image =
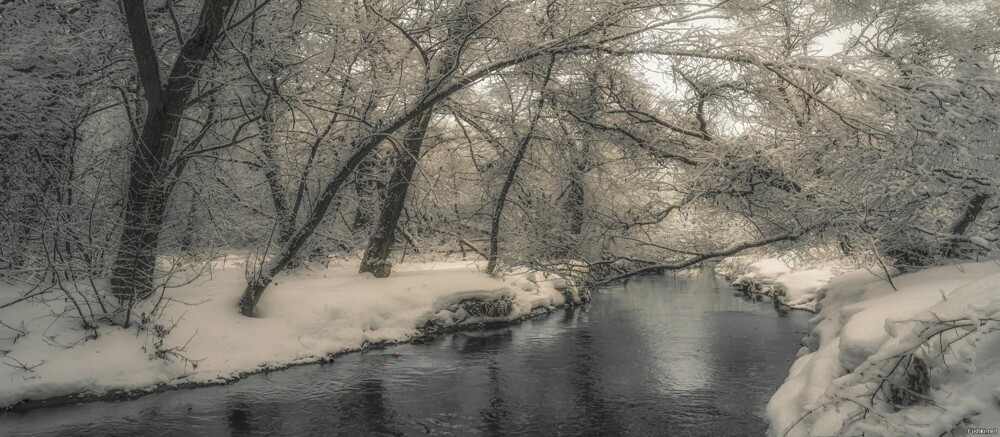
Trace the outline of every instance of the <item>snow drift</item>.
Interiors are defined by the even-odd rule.
[[[820,311],[812,320],[814,327],[788,376],[766,408],[774,436],[852,435],[921,436],[967,435],[969,429],[994,429],[1000,425],[1000,265],[989,262],[932,268],[893,278],[893,284],[863,269],[833,279],[820,290]]]
[[[215,272],[210,278],[167,291],[169,300],[163,315],[152,321],[142,316],[129,328],[98,326],[96,338],[89,338],[62,299],[21,303],[0,311],[0,407],[76,393],[96,395],[110,391],[146,391],[165,386],[226,382],[251,372],[328,359],[331,355],[379,343],[405,341],[429,331],[494,322],[512,321],[582,299],[579,293],[564,280],[534,271],[497,280],[479,272],[473,262],[405,264],[398,266],[392,278],[380,279],[357,274],[357,261],[339,267],[279,277],[259,304],[259,318],[240,317],[235,306],[245,285],[244,268],[230,265]],[[19,297],[16,287],[0,288],[0,301],[7,302]]]

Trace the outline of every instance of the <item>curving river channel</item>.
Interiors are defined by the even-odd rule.
[[[260,435],[582,435],[754,436],[765,434],[764,404],[785,376],[807,328],[810,313],[778,310],[769,302],[756,302],[735,293],[723,280],[705,270],[697,276],[644,277],[594,294],[591,305],[563,310],[510,328],[443,335],[428,344],[399,346],[339,357],[334,363],[303,366],[250,377],[230,385],[165,392],[123,402],[98,402],[0,414],[0,433],[7,436]]]

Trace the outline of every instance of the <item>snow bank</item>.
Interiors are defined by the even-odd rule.
[[[1000,265],[991,262],[932,268],[893,278],[897,291],[887,281],[862,269],[835,278],[816,292],[821,296],[819,313],[812,321],[814,327],[786,380],[772,398],[767,408],[773,435],[807,436],[816,435],[911,435],[919,436],[966,435],[969,428],[996,429],[1000,424]]]
[[[772,259],[764,259],[753,263],[748,266],[746,273],[739,276],[733,281],[733,285],[744,289],[765,292],[780,277],[791,272],[791,268],[782,260],[770,258]]]
[[[771,292],[776,299],[783,304],[790,307],[815,312],[819,289],[824,286],[836,275],[832,269],[811,269],[786,274],[778,277],[774,282],[771,288]]]
[[[430,263],[398,265],[391,278],[381,279],[357,274],[357,261],[325,270],[279,276],[259,303],[259,319],[239,316],[235,306],[245,285],[243,268],[230,266],[216,271],[212,277],[168,291],[169,304],[156,321],[139,321],[129,329],[101,325],[96,339],[86,339],[67,302],[57,298],[48,302],[25,302],[0,310],[0,406],[76,393],[100,394],[112,390],[149,390],[156,386],[224,382],[249,372],[326,359],[329,355],[377,343],[404,341],[420,335],[429,327],[451,327],[499,321],[512,321],[583,297],[564,280],[532,272],[497,280],[479,272],[474,263]],[[0,288],[0,302],[8,302],[20,296],[15,288]]]
[[[795,265],[780,258],[767,258],[752,262],[746,258],[730,257],[721,261],[716,267],[716,272],[732,280],[732,285],[743,291],[769,296],[785,306],[815,312],[820,289],[829,282],[831,278],[841,273],[844,269],[837,267],[814,268],[795,271]],[[839,266],[844,263],[840,260],[829,260],[829,264]]]

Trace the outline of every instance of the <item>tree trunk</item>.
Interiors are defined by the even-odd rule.
[[[430,108],[424,112],[411,123],[404,139],[402,149],[398,155],[398,160],[390,179],[379,217],[369,241],[360,269],[361,273],[371,273],[380,278],[388,277],[391,273],[391,265],[388,261],[395,239],[395,233],[398,222],[405,205],[406,195],[418,162],[420,152],[430,120],[434,109]]]
[[[385,184],[377,176],[377,168],[378,160],[376,156],[370,156],[361,163],[356,172],[354,186],[357,202],[352,228],[355,233],[359,233],[366,232],[373,222],[375,210],[379,203],[379,199],[383,198],[382,193],[385,189]]]
[[[967,231],[969,226],[973,224],[982,212],[986,203],[991,197],[989,194],[978,192],[972,196],[962,214],[952,225],[950,232],[953,236],[958,237],[964,236]],[[945,257],[962,257],[962,246],[956,237],[947,247],[944,252]]]
[[[131,303],[146,297],[153,291],[156,251],[169,193],[165,181],[167,165],[163,152],[170,149],[179,127],[179,118],[166,115],[162,105],[150,105],[151,112],[147,117],[140,143],[135,146],[130,162],[129,181],[126,196],[121,239],[112,272],[111,289],[114,296],[122,303]]]
[[[259,126],[261,134],[261,149],[264,160],[264,172],[275,211],[278,233],[278,243],[283,244],[290,239],[294,230],[294,224],[292,220],[291,211],[288,201],[288,194],[280,179],[280,169],[275,150],[273,130],[274,122],[270,106],[266,104]]]
[[[259,299],[277,274],[282,271],[301,250],[322,221],[340,190],[363,160],[388,136],[407,125],[441,101],[481,79],[493,73],[515,65],[519,65],[542,56],[573,52],[574,47],[560,47],[558,48],[541,48],[519,56],[490,64],[450,82],[445,82],[443,78],[452,76],[453,70],[440,79],[434,87],[426,91],[418,104],[398,116],[388,120],[370,135],[354,144],[354,151],[332,179],[324,187],[306,220],[298,226],[293,236],[282,250],[256,275],[250,279],[238,305],[241,313],[246,316],[253,316]]]
[[[564,206],[568,213],[570,235],[577,236],[582,233],[585,219],[585,200],[586,188],[583,180],[584,176],[591,168],[591,151],[592,131],[588,129],[582,129],[583,137],[573,166],[570,170],[570,184],[567,191],[567,197]],[[583,114],[587,119],[595,119],[598,110],[602,107],[602,91],[598,81],[598,76],[596,72],[588,72],[587,77],[588,101]],[[572,145],[575,150],[576,145]]]
[[[585,206],[585,186],[583,180],[583,176],[589,169],[589,145],[585,140],[582,147],[581,156],[570,174],[570,183],[567,189],[567,195],[564,208],[568,211],[569,227],[570,234],[576,236],[582,233],[585,216],[584,208]]]
[[[954,223],[950,232],[955,235],[964,235],[971,224],[974,223],[984,208],[986,202],[990,197],[990,195],[985,193],[976,193],[969,201],[966,208],[963,212],[962,216]]]
[[[509,191],[516,178],[516,174],[530,144],[533,138],[545,101],[544,91],[550,79],[555,60],[554,54],[550,59],[541,85],[539,98],[536,111],[529,124],[528,130],[521,141],[509,168],[503,184],[495,202],[495,206],[491,221],[488,262],[486,272],[491,276],[496,273],[499,255],[498,250],[499,237],[502,214]]]
[[[159,60],[153,42],[145,10],[145,2],[138,0],[122,0],[121,3],[145,95],[147,114],[139,140],[133,147],[130,159],[129,174],[123,217],[123,228],[111,276],[111,292],[120,302],[129,307],[135,302],[146,297],[153,291],[154,285],[156,250],[172,186],[170,182],[171,156],[183,115],[188,106],[188,100],[205,62],[213,50],[234,0],[204,0],[197,25],[187,41],[183,44],[165,83],[160,79]]]

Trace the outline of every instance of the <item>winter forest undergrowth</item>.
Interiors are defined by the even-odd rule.
[[[585,299],[587,291],[634,276],[672,271],[733,255],[781,253],[821,268],[826,259],[861,268],[883,285],[864,284],[871,298],[906,288],[895,279],[941,265],[988,265],[998,257],[1000,128],[1000,9],[991,0],[724,0],[718,1],[590,0],[0,0],[0,376],[1,406],[101,387],[130,389],[163,383],[225,379],[260,366],[279,366],[386,341],[406,340],[429,322],[448,324],[517,318]],[[915,408],[947,408],[917,389],[884,385],[851,417],[816,412],[804,421],[834,421],[848,435],[894,434]],[[828,316],[865,296],[820,288],[833,274],[812,272],[796,277],[811,290],[799,303]],[[976,313],[947,322],[909,313],[922,324],[995,332],[997,289],[980,284]],[[910,379],[937,375],[929,341],[902,352]],[[123,360],[91,379],[67,369],[101,349]],[[232,326],[254,326],[271,336],[250,347],[246,336],[225,336]],[[824,353],[820,342],[839,336],[813,332],[813,353]],[[134,378],[116,385],[103,382],[116,375]],[[780,427],[790,426],[788,416],[771,415]],[[967,424],[968,408],[952,424]],[[224,353],[246,355],[226,364]]]

